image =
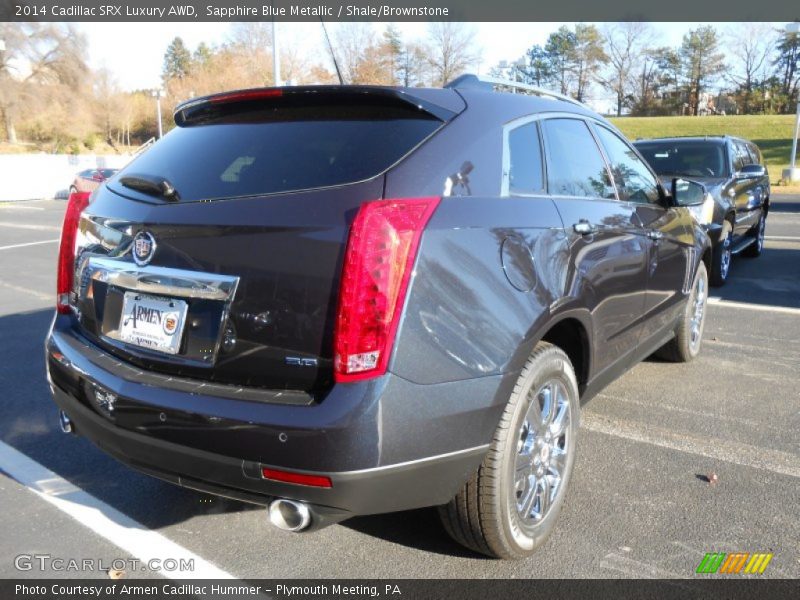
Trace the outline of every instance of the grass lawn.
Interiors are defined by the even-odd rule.
[[[795,121],[795,115],[733,115],[698,117],[685,116],[673,117],[625,117],[609,119],[630,139],[675,136],[708,135],[719,135],[726,134],[744,138],[755,142],[763,153],[772,181],[776,182],[780,179],[782,170],[788,168]]]

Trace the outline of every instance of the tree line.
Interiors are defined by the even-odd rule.
[[[532,46],[524,56],[510,64],[502,63],[493,69],[493,74],[506,76],[517,81],[555,89],[583,102],[599,92],[613,97],[612,115],[630,114],[635,116],[726,113],[747,114],[776,114],[794,112],[800,86],[800,34],[774,29],[765,24],[743,23],[722,33],[707,24],[686,32],[677,48],[652,43],[659,35],[654,25],[638,22],[606,24],[601,29],[594,25],[577,24],[572,27],[563,26],[550,34],[544,44]]]
[[[512,57],[492,67],[489,74],[551,89],[597,105],[610,98],[611,114],[653,115],[730,113],[767,114],[792,112],[800,94],[800,34],[774,30],[764,24],[741,24],[723,32],[706,25],[688,31],[677,48],[652,43],[660,37],[654,25],[632,22],[601,25],[577,24],[551,32],[544,43],[532,45],[522,57]],[[153,90],[122,91],[109,70],[89,68],[86,37],[74,25],[51,23],[2,23],[0,31],[0,140],[5,148],[18,151],[33,148],[56,152],[123,151],[157,134]],[[431,23],[422,38],[407,39],[394,24],[380,29],[365,23],[343,23],[333,27],[320,55],[309,53],[288,37],[279,46],[283,84],[330,84],[343,83],[438,87],[480,64],[482,55],[473,26],[456,23]],[[273,85],[271,28],[268,23],[236,23],[222,42],[189,48],[179,36],[173,39],[165,50],[162,67],[163,108],[166,115],[182,100],[223,90]]]

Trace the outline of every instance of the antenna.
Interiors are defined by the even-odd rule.
[[[320,16],[320,21],[326,40],[328,47],[337,75],[340,85],[344,85],[343,78],[337,61],[335,55],[334,50],[332,45],[324,22]]]

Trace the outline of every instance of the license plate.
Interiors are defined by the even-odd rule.
[[[148,349],[171,354],[178,353],[180,346],[187,308],[187,302],[180,300],[146,295],[136,292],[126,292],[124,296],[122,312],[118,333],[120,341]]]

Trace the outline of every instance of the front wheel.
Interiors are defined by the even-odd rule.
[[[569,359],[561,349],[546,342],[540,342],[535,348],[520,376],[503,414],[486,457],[481,465],[450,503],[438,509],[446,531],[459,543],[478,552],[497,558],[520,558],[530,555],[550,534],[558,517],[573,467],[579,419],[579,394],[574,370]]]
[[[752,233],[755,241],[748,246],[742,253],[743,256],[753,258],[758,257],[762,254],[764,242],[766,222],[766,215],[762,214],[757,225]]]
[[[688,362],[694,359],[699,353],[704,329],[708,294],[708,276],[704,262],[700,262],[695,277],[692,289],[681,317],[675,329],[675,337],[657,351],[656,355],[664,359],[674,362]]]
[[[710,281],[711,285],[717,287],[724,285],[728,277],[732,255],[733,227],[729,221],[724,221],[720,236],[720,240],[714,248],[712,254]]]

